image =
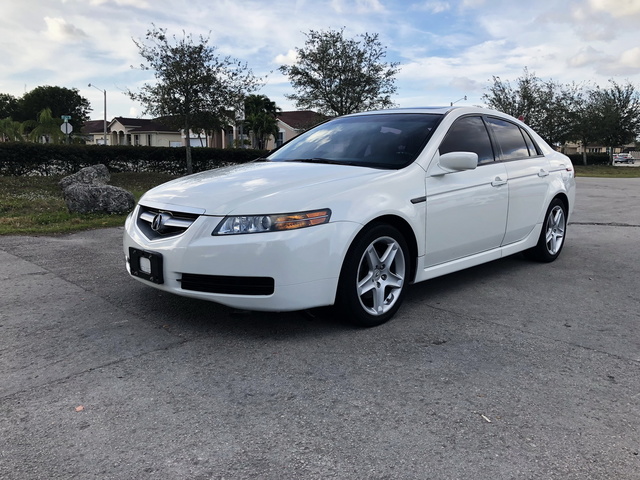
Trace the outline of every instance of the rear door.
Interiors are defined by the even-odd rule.
[[[549,188],[550,172],[550,164],[535,144],[526,130],[516,124],[500,118],[492,117],[486,117],[487,122],[496,141],[498,155],[506,168],[509,187],[509,198],[507,222],[505,235],[502,244],[505,245],[519,241],[527,237],[534,228],[538,221],[543,218]]]

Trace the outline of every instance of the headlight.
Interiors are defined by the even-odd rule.
[[[313,211],[281,214],[240,216],[229,216],[224,218],[211,234],[214,235],[222,235],[245,234],[256,233],[291,230],[313,226],[328,223],[330,218],[331,213],[330,209],[324,209]]]

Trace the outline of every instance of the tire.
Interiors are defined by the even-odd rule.
[[[342,268],[337,291],[337,305],[344,320],[352,324],[363,327],[372,327],[384,323],[393,317],[402,303],[409,280],[409,251],[405,239],[396,228],[385,224],[375,224],[359,235],[349,249]]]
[[[554,261],[559,255],[564,245],[567,223],[567,217],[566,206],[560,199],[556,198],[551,203],[548,208],[538,242],[536,246],[525,252],[526,256],[532,259],[540,262],[547,263]]]

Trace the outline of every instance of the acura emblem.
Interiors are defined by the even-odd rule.
[[[166,222],[171,218],[171,214],[162,212],[155,215],[152,221],[151,226],[152,230],[158,233],[163,233],[165,226]]]

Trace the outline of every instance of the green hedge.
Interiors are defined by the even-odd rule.
[[[587,165],[605,165],[610,163],[610,158],[608,154],[604,153],[587,153]],[[574,165],[584,165],[583,160],[583,154],[566,154],[570,159]]]
[[[75,172],[84,167],[100,163],[106,165],[111,172],[155,172],[183,176],[186,172],[186,159],[185,148],[125,146],[65,145],[43,144],[20,142],[0,143],[0,175],[7,176],[38,175],[67,175]],[[219,149],[198,147],[191,149],[194,172],[202,171],[232,164],[244,163],[265,155],[265,151],[246,149]]]
[[[70,145],[41,144],[22,142],[0,143],[0,175],[7,176],[36,175],[67,175],[75,172],[84,167],[101,163],[106,165],[111,172],[154,172],[175,175],[184,175],[186,171],[185,149],[181,147],[173,148],[165,147],[120,146]],[[219,149],[199,147],[191,149],[194,173],[232,164],[244,163],[268,154],[264,151],[247,149]],[[610,161],[608,154],[587,154],[587,165],[607,165]],[[583,165],[582,153],[568,155],[574,165]]]

